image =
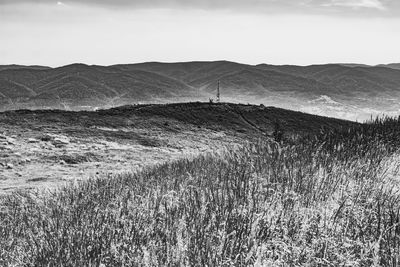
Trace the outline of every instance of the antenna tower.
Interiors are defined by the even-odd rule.
[[[216,100],[218,104],[220,101],[220,80],[218,80],[217,91],[217,99]]]

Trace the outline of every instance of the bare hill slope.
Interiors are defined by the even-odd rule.
[[[125,106],[111,109],[95,111],[31,110],[9,111],[0,113],[0,195],[10,193],[17,189],[44,188],[52,188],[66,182],[86,179],[90,177],[112,173],[121,173],[173,159],[185,157],[207,151],[217,151],[225,147],[237,146],[252,140],[270,140],[278,122],[285,136],[296,135],[306,135],[319,132],[322,127],[333,129],[350,126],[356,123],[270,107],[224,103],[217,104],[203,103],[177,103],[171,104]]]
[[[217,82],[220,81],[223,101],[271,105],[318,114],[353,119],[365,119],[371,115],[380,113],[395,114],[400,108],[400,70],[390,66],[380,66],[376,67],[353,64],[337,64],[302,66],[249,65],[226,61],[208,62],[159,63],[155,62],[107,66],[76,64],[55,68],[35,66],[0,66],[0,110],[27,108],[37,109],[46,108],[55,108],[75,110],[105,108],[127,104],[202,101],[215,97]]]

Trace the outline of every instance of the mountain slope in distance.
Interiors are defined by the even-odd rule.
[[[398,69],[400,70],[400,63],[391,63],[389,64],[382,64],[377,66],[380,67],[385,67],[389,68]]]
[[[0,110],[28,108],[53,108],[77,110],[103,108],[136,103],[160,103],[198,101],[204,101],[215,97],[218,80],[220,82],[221,97],[224,101],[270,105],[342,118],[361,120],[380,113],[396,114],[400,109],[400,70],[393,67],[381,66],[374,67],[357,64],[336,64],[301,66],[293,66],[285,65],[279,66],[263,64],[257,65],[249,65],[226,61],[206,62],[159,63],[155,62],[104,66],[73,64],[57,68],[34,66],[19,66],[15,65],[0,67]]]

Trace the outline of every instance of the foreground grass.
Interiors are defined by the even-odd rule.
[[[343,131],[327,132],[294,141],[288,140],[282,144],[262,142],[248,145],[240,151],[227,151],[219,155],[204,155],[191,160],[183,160],[154,167],[137,173],[86,181],[76,186],[69,186],[49,194],[17,194],[0,199],[0,266],[11,266],[244,266],[248,265],[267,266],[398,266],[400,262],[400,181],[397,177],[397,152],[400,145],[400,120],[386,119]]]

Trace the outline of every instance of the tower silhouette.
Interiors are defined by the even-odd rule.
[[[218,80],[217,89],[217,97],[216,102],[219,103],[220,101],[220,80]]]

